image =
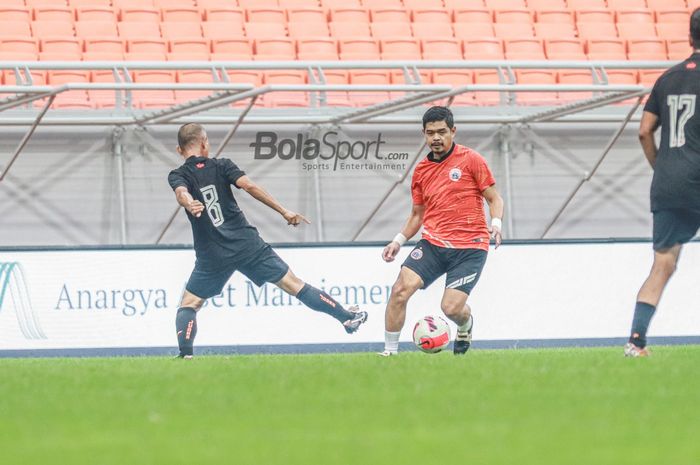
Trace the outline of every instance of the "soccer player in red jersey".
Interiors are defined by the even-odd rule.
[[[484,158],[472,149],[452,142],[456,131],[452,113],[447,107],[434,106],[423,115],[423,132],[431,151],[416,167],[412,180],[412,210],[403,229],[383,250],[383,259],[388,262],[393,261],[402,245],[423,227],[423,236],[402,265],[399,275],[392,288],[385,314],[385,350],[380,354],[387,356],[397,354],[400,333],[405,321],[407,302],[417,290],[426,288],[446,272],[446,285],[441,304],[443,313],[458,326],[453,350],[455,354],[465,354],[471,345],[473,320],[467,299],[479,278],[486,260],[491,235],[497,248],[500,244],[504,203],[495,186],[495,180]],[[491,218],[491,234],[487,225],[483,204],[484,198],[488,204]]]

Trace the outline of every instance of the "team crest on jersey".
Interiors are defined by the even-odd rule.
[[[421,259],[423,255],[423,251],[420,249],[416,249],[412,251],[410,255],[412,259],[416,260],[420,260]]]
[[[461,169],[454,167],[456,168],[451,169],[449,173],[449,177],[451,181],[455,182],[461,179],[462,173]]]
[[[205,164],[203,163],[200,163],[196,164],[196,166],[199,170],[200,169],[204,168]]]

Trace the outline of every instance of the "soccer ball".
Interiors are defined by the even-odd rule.
[[[420,350],[427,353],[437,353],[444,349],[449,345],[451,337],[448,323],[442,318],[438,316],[425,316],[416,323],[413,330],[413,341]]]

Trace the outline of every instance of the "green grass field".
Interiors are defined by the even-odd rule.
[[[431,356],[413,352],[387,359],[371,354],[245,356],[209,356],[187,361],[164,358],[0,359],[0,463],[8,465],[53,464],[440,464],[652,464],[695,465],[700,464],[700,346],[656,347],[650,359],[624,359],[620,348],[598,349],[473,351],[461,359],[446,353]]]

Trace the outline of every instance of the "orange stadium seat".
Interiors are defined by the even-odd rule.
[[[320,4],[318,0],[279,0],[279,5],[284,8],[319,8]]]
[[[498,71],[494,70],[477,70],[474,74],[474,83],[479,85],[492,84],[501,84]],[[498,105],[501,101],[501,97],[499,92],[493,91],[482,91],[474,93],[475,104],[484,106],[485,105]]]
[[[45,85],[47,78],[47,72],[43,70],[30,70],[31,84],[34,85]],[[5,70],[1,73],[3,74],[4,82],[7,85],[12,85],[23,84],[22,79],[18,80],[16,75],[13,70]]]
[[[402,85],[411,84],[430,84],[432,76],[431,71],[424,69],[418,69],[418,74],[417,76],[412,72],[407,73],[403,70],[394,70],[390,71],[390,79],[392,84]],[[397,96],[403,93],[394,92],[392,95]]]
[[[542,39],[571,38],[577,37],[577,33],[573,24],[564,22],[566,23],[534,23],[535,31],[535,36]]]
[[[424,38],[421,42],[422,55],[424,60],[459,60],[463,59],[462,44],[461,40],[450,38],[434,38]]]
[[[694,11],[696,8],[700,8],[700,0],[687,0],[687,4],[689,8],[690,11]]]
[[[506,10],[496,10],[494,13],[495,23],[512,23],[527,24],[533,22],[533,14],[531,10],[525,9],[510,9]]]
[[[376,60],[380,59],[379,43],[376,39],[366,38],[354,38],[352,39],[343,39],[339,40],[339,44],[340,60]]]
[[[404,4],[402,0],[361,0],[362,6],[369,8],[403,8]]]
[[[348,8],[362,8],[362,4],[360,0],[321,0],[322,7],[327,9]]]
[[[128,7],[120,9],[120,20],[123,22],[147,22],[160,23],[160,10],[150,7]]]
[[[29,7],[42,6],[67,6],[66,0],[25,0],[25,4]]]
[[[154,3],[153,0],[112,0],[112,5],[115,9],[119,9],[127,7],[139,7],[143,6],[148,7],[154,7]]]
[[[57,95],[52,105],[53,108],[72,108],[74,109],[83,108],[91,109],[94,106],[90,103],[88,94],[86,90],[71,90]],[[89,83],[90,71],[72,70],[50,70],[47,74],[47,84],[54,86],[58,86],[71,83]]]
[[[442,24],[436,27],[435,23],[419,23],[415,22],[411,24],[411,28],[414,38],[425,39],[433,37],[436,38],[452,38],[454,35],[452,24]],[[490,33],[493,33],[492,28]]]
[[[473,8],[471,7],[485,8],[485,5],[482,0],[444,0],[445,7],[450,10]]]
[[[410,23],[411,21],[409,12],[401,8],[379,8],[370,10],[372,22],[399,22]]]
[[[568,8],[566,0],[527,0],[528,7],[536,11],[541,10],[564,10]]]
[[[454,24],[454,34],[457,39],[465,39],[487,37],[495,37],[495,34],[493,24],[489,22],[490,23],[473,23],[466,25],[462,25]]]
[[[73,10],[65,6],[47,6],[40,6],[33,9],[34,19],[38,21],[59,21],[72,22],[74,17]]]
[[[158,23],[144,22],[121,22],[117,24],[119,36],[125,39],[143,38],[145,37],[156,38],[160,38],[161,36],[160,28]]]
[[[75,8],[84,6],[91,7],[93,6],[108,7],[112,5],[112,0],[69,0],[68,3],[70,6]],[[15,0],[18,1],[23,1],[21,0]]]
[[[587,42],[587,54],[590,60],[627,60],[625,43],[623,40],[612,38],[603,38],[601,39],[589,39]]]
[[[612,69],[606,71],[607,76],[609,84],[628,85],[636,85],[638,81],[638,72],[635,70],[618,70]]]
[[[503,42],[499,39],[493,38],[480,38],[476,39],[467,39],[463,41],[464,58],[470,60],[500,60],[504,58]]]
[[[82,55],[83,57],[83,61],[124,61],[124,52],[115,52],[93,51],[84,51]]]
[[[386,39],[380,41],[381,54],[381,58],[385,60],[417,60],[421,59],[421,52],[419,40],[408,38],[396,38],[394,39]]]
[[[663,40],[654,38],[647,38],[643,39],[631,39],[627,41],[628,57],[631,60],[656,60],[663,61],[667,59],[667,52],[665,43]]]
[[[328,69],[323,71],[323,81],[321,81],[320,76],[317,78],[319,82],[324,82],[330,85],[344,85],[349,83],[349,72],[344,70]],[[329,106],[350,107],[354,106],[348,95],[348,92],[342,91],[329,91],[325,93],[326,104]]]
[[[81,61],[82,57],[82,52],[78,51],[67,51],[63,52],[59,51],[43,51],[39,53],[39,61]]]
[[[404,6],[408,9],[417,9],[421,8],[438,9],[444,8],[444,4],[442,0],[403,0]]]
[[[690,24],[690,12],[685,9],[657,9],[655,12],[656,23],[665,23],[680,24],[684,26]]]
[[[151,53],[166,54],[168,51],[168,45],[166,41],[158,37],[146,38],[127,40],[127,51],[130,53]]]
[[[574,12],[567,10],[542,9],[535,12],[536,18],[537,23],[548,23],[569,24],[573,25],[575,23],[574,18]]]
[[[160,24],[162,37],[166,39],[187,38],[203,37],[200,25],[200,22],[164,22]]]
[[[227,69],[226,74],[229,80],[229,82],[239,84],[251,84],[257,87],[261,86],[263,82],[263,75],[261,71],[251,70],[231,69]]]
[[[201,50],[197,51],[191,50],[193,51],[189,51],[171,52],[166,55],[167,61],[210,61],[211,52]]]
[[[593,77],[590,69],[570,69],[568,70],[560,70],[558,73],[558,82],[562,85],[589,85],[593,84]],[[593,92],[559,92],[558,97],[561,102],[567,102],[585,99],[589,98],[593,96]]]
[[[154,6],[162,8],[169,7],[193,7],[197,6],[197,0],[153,0]]]
[[[0,21],[0,37],[31,37],[32,35],[29,23],[24,22],[6,21]]]
[[[523,9],[527,8],[526,0],[485,0],[486,7],[494,10],[513,9]]]
[[[577,23],[578,36],[583,39],[586,39],[618,37],[617,29],[615,24],[606,22],[604,23],[590,23],[584,22],[582,23]]]
[[[115,22],[117,21],[117,14],[115,10],[108,6],[83,6],[75,8],[76,21],[92,21]]]
[[[176,81],[179,83],[212,83],[214,80],[211,70],[182,70],[176,72]],[[204,98],[212,94],[212,91],[202,90],[175,90],[175,99],[177,103],[181,103],[193,100]]]
[[[126,49],[126,44],[124,40],[117,37],[111,38],[97,38],[93,35],[84,37],[84,51],[96,52],[115,53],[122,54]]]
[[[213,39],[220,39],[236,37],[245,37],[245,33],[242,23],[231,23],[223,21],[207,21],[201,23],[202,30],[204,38]]]
[[[505,53],[506,59],[523,60],[542,60],[546,59],[543,46],[542,40],[533,38],[518,38],[516,39],[508,39],[504,40]]]
[[[197,0],[197,5],[202,8],[207,8],[212,7],[232,5],[237,6],[239,2],[230,0]]]
[[[661,75],[663,74],[664,70],[654,70],[647,69],[639,71],[639,83],[647,87],[652,87]]]
[[[655,25],[658,37],[666,39],[681,39],[685,38],[687,43],[688,32],[684,28],[680,28],[677,24],[673,23],[658,23]]]
[[[161,16],[163,21],[168,22],[191,22],[198,23],[202,21],[202,13],[198,8],[175,7],[167,7],[161,9]]]
[[[167,107],[175,104],[175,96],[173,90],[150,90],[146,91],[132,91],[133,104],[142,109]],[[133,79],[135,83],[175,83],[175,72],[168,70],[137,70],[133,72]]]
[[[451,70],[434,70],[432,76],[432,82],[435,84],[447,84],[456,87],[460,87],[474,84],[474,75],[473,71],[467,70],[449,69]],[[474,105],[475,103],[474,92],[468,92],[454,96],[453,105],[457,106],[470,105]]]
[[[451,13],[443,8],[438,9],[436,8],[433,9],[421,8],[412,10],[411,16],[414,23],[447,24],[452,24],[452,17]]]
[[[632,23],[637,24],[641,23],[654,24],[655,20],[654,15],[652,11],[647,9],[626,9],[616,11],[616,19],[618,23]]]
[[[238,4],[240,7],[245,9],[250,8],[256,8],[260,7],[265,8],[275,8],[279,6],[278,0],[238,0]]]
[[[309,99],[307,94],[303,92],[293,92],[275,92],[267,94],[264,101],[265,106],[274,107],[304,107],[308,106]],[[264,83],[269,85],[282,84],[306,84],[307,76],[305,72],[290,70],[274,70],[264,72]]]
[[[229,39],[212,39],[212,50],[214,54],[226,54],[229,58],[227,59],[244,60],[252,60],[253,54],[253,48],[252,43],[249,39],[243,38],[233,38]]]
[[[39,51],[39,45],[38,40],[31,37],[4,37],[0,39],[0,50],[7,52],[23,53],[37,55]]]
[[[533,24],[527,23],[494,23],[494,29],[497,37],[505,39],[528,38],[534,38]]]
[[[607,0],[608,7],[614,10],[625,9],[643,9],[647,8],[646,0]]]
[[[327,23],[306,23],[288,22],[287,27],[289,37],[297,39],[304,38],[316,38],[329,37],[330,34]]]
[[[686,4],[685,0],[647,0],[647,7],[654,10],[661,9],[686,9]]]
[[[205,9],[204,14],[206,21],[228,22],[242,25],[245,21],[245,13],[242,9],[226,5],[222,5],[217,7],[213,6]]]
[[[380,39],[385,38],[399,38],[411,36],[411,24],[401,22],[397,23],[393,22],[382,22],[380,23],[371,23],[370,28],[372,33],[372,37]]]
[[[10,21],[27,22],[31,21],[32,17],[31,12],[29,9],[22,7],[14,7],[0,6],[0,21]]]
[[[207,58],[212,46],[208,40],[201,38],[180,38],[178,39],[173,39],[169,41],[169,51],[173,53],[186,54],[184,53],[195,54],[198,56],[207,56]]]
[[[350,83],[357,85],[383,85],[390,84],[391,80],[390,73],[387,71],[375,69],[368,69],[364,70],[350,70]],[[382,91],[372,92],[353,92],[349,94],[351,99],[358,106],[366,106],[384,102],[390,99],[389,92]]]
[[[691,49],[687,37],[682,39],[672,39],[666,40],[667,52],[669,60],[684,60],[691,55]]]
[[[576,20],[577,24],[584,23],[608,23],[615,24],[615,15],[613,11],[602,8],[600,9],[584,9],[576,10]]]
[[[557,38],[553,39],[548,39],[544,41],[544,47],[547,58],[551,60],[586,60],[585,48],[582,40],[574,38],[562,39],[564,38]]]
[[[338,40],[348,38],[366,38],[371,37],[370,23],[357,23],[335,22],[330,22],[329,27],[331,32],[331,36],[338,39]]]
[[[259,23],[249,23],[244,23],[244,28],[246,32],[246,36],[251,39],[269,38],[280,37],[285,37],[287,34],[285,25],[281,23],[269,23],[265,22]]]
[[[285,24],[287,19],[286,16],[286,10],[278,8],[267,7],[269,8],[256,7],[247,9],[246,13],[248,22],[263,23],[274,23]]]
[[[167,58],[167,53],[159,52],[125,52],[125,61],[165,61]]]
[[[51,21],[33,21],[32,26],[33,36],[37,38],[52,37],[73,37],[74,35],[73,22]]]
[[[325,11],[319,8],[289,8],[287,11],[287,17],[289,22],[307,23],[314,24],[327,24],[327,15]]]
[[[339,60],[337,40],[329,38],[325,39],[321,38],[316,39],[301,39],[297,40],[298,59],[303,60]]]
[[[617,23],[618,34],[620,38],[627,39],[635,38],[656,37],[656,29],[654,24],[650,23]]]
[[[296,48],[294,40],[282,37],[280,38],[276,38],[260,39],[255,41],[255,60],[294,60],[296,57]]]
[[[557,80],[556,72],[552,70],[525,69],[516,71],[516,83],[525,85],[529,84],[538,85],[556,85]],[[521,104],[534,105],[551,105],[557,103],[557,92],[519,92],[516,96],[516,101]]]
[[[454,10],[454,18],[455,28],[457,24],[466,23],[472,24],[477,23],[489,24],[493,22],[493,13],[489,10],[484,8],[475,7],[471,8],[460,8]]]

